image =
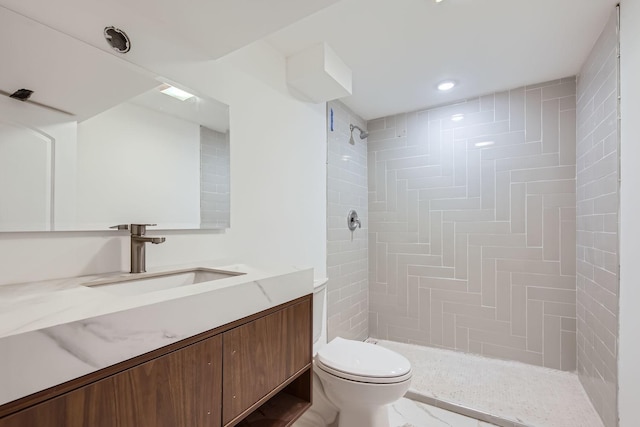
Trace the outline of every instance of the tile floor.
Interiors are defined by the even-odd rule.
[[[489,414],[493,416],[483,419],[504,426],[563,427],[603,427],[602,422],[587,397],[575,373],[564,372],[520,363],[493,359],[451,351],[380,340],[372,340],[407,357],[411,361],[414,372],[412,384],[407,397],[449,410],[453,410],[482,419],[478,414]],[[410,427],[414,425],[410,423],[404,427]],[[423,425],[413,423],[418,427]]]
[[[393,427],[495,427],[494,424],[487,423],[436,407],[404,398],[391,405],[389,412],[390,426]]]

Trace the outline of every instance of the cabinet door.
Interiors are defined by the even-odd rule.
[[[146,427],[219,427],[221,419],[221,367],[222,337],[218,335],[117,374],[17,413],[0,420],[0,427]]]
[[[231,330],[223,334],[223,425],[228,424],[269,393],[311,362],[311,299],[301,302]]]

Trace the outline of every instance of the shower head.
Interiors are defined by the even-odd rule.
[[[368,137],[369,133],[368,132],[363,130],[358,126],[351,124],[350,125],[351,136],[349,142],[352,145],[356,144],[353,138],[353,133],[354,129],[358,129],[360,133],[360,139],[364,139]]]

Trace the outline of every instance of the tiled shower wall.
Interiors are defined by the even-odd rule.
[[[350,339],[363,340],[368,337],[368,266],[367,242],[368,238],[367,169],[367,147],[366,140],[360,140],[358,130],[354,131],[354,145],[349,144],[350,135],[349,124],[355,124],[366,130],[366,123],[343,104],[337,101],[331,101],[327,105],[328,143],[327,223],[328,231],[327,253],[328,289],[327,297],[328,329],[328,340],[338,336]],[[363,227],[352,232],[347,227],[347,213],[354,208],[358,213]],[[333,121],[330,115],[333,110]]]
[[[368,145],[369,203],[370,332],[373,337],[440,347],[566,370],[576,369],[576,351],[575,140],[575,77],[493,94],[454,105],[374,120],[368,123],[370,134]]]
[[[200,125],[200,186],[200,206],[201,226],[212,228],[229,228],[230,216],[230,150],[229,133],[222,133]]]
[[[614,12],[583,68],[578,79],[578,92],[577,115],[578,119],[577,156],[577,320],[578,372],[586,391],[607,427],[617,426],[617,350],[619,302],[618,263],[618,140],[618,51],[617,12]]]

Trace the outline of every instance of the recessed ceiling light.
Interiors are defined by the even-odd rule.
[[[180,100],[185,101],[191,98],[195,97],[195,95],[175,87],[168,84],[161,86],[160,92],[172,97]]]
[[[496,142],[492,141],[487,141],[483,142],[480,142],[473,144],[477,147],[484,147],[493,145]]]
[[[457,122],[462,121],[464,118],[464,114],[456,114],[451,116],[451,120]]]
[[[440,3],[444,0],[435,0],[436,3]]]
[[[447,80],[449,81],[444,81],[438,84],[437,88],[441,91],[446,91],[451,90],[454,86],[455,88],[456,83],[453,81]]]

